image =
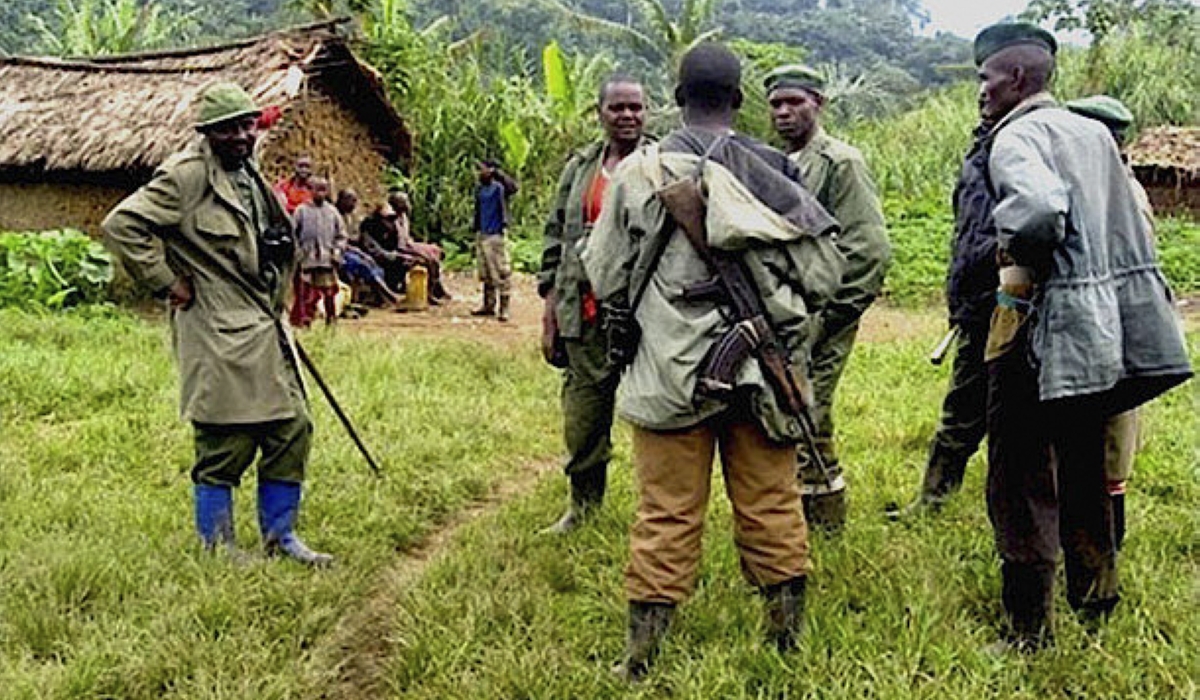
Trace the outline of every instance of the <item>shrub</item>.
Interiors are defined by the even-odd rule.
[[[0,232],[0,300],[0,305],[28,308],[60,309],[73,306],[105,303],[108,299],[108,288],[113,276],[113,265],[106,250],[82,232],[67,229],[41,232]]]

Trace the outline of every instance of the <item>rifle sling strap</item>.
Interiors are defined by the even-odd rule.
[[[677,226],[668,210],[668,216],[664,218],[663,226],[656,233],[648,252],[649,256],[642,276],[639,280],[629,305],[630,314],[635,313],[648,286],[651,278],[668,244],[672,233]],[[647,172],[656,190],[661,190],[664,184],[660,145],[655,143],[647,148],[646,156]],[[701,156],[691,176],[698,181],[702,178],[704,167],[714,151],[727,140],[728,134],[722,134],[715,139]],[[705,257],[706,262],[712,263]],[[706,254],[701,252],[702,258]]]

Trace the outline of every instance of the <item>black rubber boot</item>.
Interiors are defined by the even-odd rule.
[[[802,506],[807,523],[812,527],[832,534],[840,532],[844,528],[847,515],[846,491],[844,487],[836,491],[825,493],[802,494]]]
[[[484,285],[483,298],[481,307],[470,312],[472,316],[485,317],[495,316],[496,298],[496,291],[494,287],[490,285]]]
[[[511,317],[510,312],[511,298],[509,294],[504,294],[499,297],[499,310],[497,318],[502,322],[507,322]]]
[[[606,486],[606,469],[597,469],[589,473],[569,475],[571,486],[570,500],[566,512],[553,524],[543,530],[541,534],[564,535],[579,529],[596,511],[602,505]]]
[[[806,586],[806,577],[800,576],[773,585],[764,587],[762,591],[765,597],[769,640],[774,643],[780,652],[786,652],[794,649],[803,633]]]
[[[961,489],[965,475],[966,461],[959,456],[947,454],[946,450],[935,444],[932,450],[925,471],[921,493],[915,500],[904,506],[889,505],[886,510],[886,516],[893,521],[910,520],[926,515],[936,514],[949,499]]]
[[[1002,566],[1002,596],[1008,628],[999,641],[989,646],[987,651],[996,655],[1010,652],[1031,653],[1053,645],[1052,622],[1054,565],[1025,565],[1005,562]]]
[[[651,603],[631,601],[629,605],[629,616],[625,658],[612,671],[627,682],[638,682],[645,677],[656,654],[661,641],[668,631],[676,605],[669,603]]]

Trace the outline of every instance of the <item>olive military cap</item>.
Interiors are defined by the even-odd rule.
[[[218,82],[205,87],[199,98],[200,103],[195,128],[204,129],[228,120],[261,114],[261,110],[243,88],[232,82]]]
[[[826,84],[825,77],[817,70],[808,66],[800,64],[789,64],[774,68],[764,79],[763,84],[768,94],[778,88],[801,88],[818,94],[822,94]]]
[[[1129,127],[1134,120],[1134,116],[1122,102],[1110,96],[1101,94],[1073,100],[1064,104],[1067,108],[1076,113],[1102,122],[1111,128],[1122,129]]]
[[[1026,44],[1042,46],[1054,56],[1057,51],[1057,41],[1051,33],[1032,24],[1026,23],[1000,23],[986,28],[977,35],[974,41],[974,57],[976,66],[980,66],[989,58],[1000,51],[1011,46]]]

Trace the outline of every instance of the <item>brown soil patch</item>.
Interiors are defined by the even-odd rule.
[[[364,318],[340,322],[341,327],[358,332],[393,332],[423,336],[452,337],[494,345],[529,343],[531,347],[538,342],[543,304],[536,292],[536,281],[531,275],[514,275],[511,321],[502,324],[495,319],[472,317],[469,312],[481,305],[481,288],[473,273],[450,273],[445,276],[445,283],[453,298],[448,304],[428,308],[424,311],[399,313],[389,309],[371,309]],[[871,307],[865,317],[858,336],[861,342],[886,342],[933,335],[946,328],[945,313],[940,309],[916,309],[895,307],[880,303]]]
[[[314,653],[318,669],[330,669],[337,676],[333,686],[316,694],[324,700],[356,700],[385,697],[387,665],[394,647],[393,627],[397,601],[402,591],[416,582],[463,528],[478,519],[494,512],[513,499],[532,490],[541,477],[558,469],[558,460],[524,463],[517,474],[498,480],[491,493],[458,512],[405,553],[382,574],[369,594],[350,614],[345,617]]]
[[[474,274],[460,273],[446,273],[444,283],[453,298],[450,302],[421,311],[398,312],[390,309],[373,308],[361,319],[340,321],[340,327],[358,332],[395,332],[399,334],[461,339],[502,346],[526,343],[536,344],[540,329],[542,302],[536,292],[536,280],[530,275],[515,275],[512,296],[511,319],[504,324],[493,318],[473,317],[470,312],[480,307],[482,295],[481,286]]]

